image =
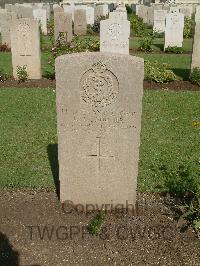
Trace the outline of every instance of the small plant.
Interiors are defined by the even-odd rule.
[[[17,77],[19,82],[24,82],[28,79],[27,66],[23,65],[25,66],[17,66]]]
[[[10,76],[1,69],[0,70],[0,82],[5,82],[9,77]]]
[[[103,222],[105,218],[106,214],[105,212],[101,212],[95,216],[92,220],[91,222],[87,227],[88,232],[93,235],[98,235],[101,229]]]
[[[129,7],[131,6],[127,4],[125,5],[127,13],[128,14],[132,14],[133,12],[131,7]]]
[[[198,161],[197,163],[189,165],[180,165],[177,169],[173,170],[169,170],[165,165],[160,167],[159,169],[164,177],[165,181],[165,187],[167,188],[167,192],[171,194],[171,196],[175,197],[178,203],[178,207],[180,214],[180,218],[185,218],[191,225],[192,223],[197,232],[200,228],[200,176],[199,167],[200,165]]]
[[[169,69],[170,67],[169,65],[164,63],[160,63],[157,61],[151,62],[147,60],[148,61],[145,61],[144,69],[145,71],[145,80],[152,81],[159,83],[164,83],[172,81],[177,80],[177,76],[173,73],[173,71]]]
[[[2,44],[0,44],[0,52],[9,52],[10,50],[10,49],[6,43]]]
[[[131,26],[131,30],[132,30],[134,36],[141,37],[146,35],[147,31],[146,23],[145,25],[143,21],[141,18],[134,14],[131,15],[128,16],[128,17],[130,21]]]
[[[195,21],[194,17],[190,18],[189,17],[185,17],[184,22],[184,29],[183,34],[184,38],[192,38],[194,35]]]
[[[152,46],[153,40],[153,38],[151,37],[144,37],[140,39],[139,42],[139,46],[138,50],[146,52],[151,52],[153,50],[151,46]]]
[[[88,37],[81,39],[77,38],[79,37],[74,37],[71,42],[72,43],[66,43],[62,37],[62,33],[60,33],[60,38],[58,38],[56,43],[54,47],[52,47],[50,52],[51,54],[48,64],[49,64],[50,68],[49,67],[47,71],[46,69],[45,77],[48,78],[53,79],[55,76],[55,59],[59,56],[65,54],[78,53],[80,52],[99,51],[100,47],[100,43],[98,39],[96,38],[92,38]]]
[[[200,86],[200,68],[196,67],[191,70],[190,78],[189,76],[190,81],[194,84],[198,84],[196,85]]]
[[[166,53],[170,53],[181,54],[185,51],[184,50],[182,47],[179,47],[175,46],[171,47],[170,46],[166,48],[165,51]]]

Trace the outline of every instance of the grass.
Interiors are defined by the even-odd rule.
[[[0,115],[1,119],[0,128],[0,187],[20,187],[43,188],[55,189],[54,180],[51,168],[53,164],[54,177],[56,170],[56,145],[57,141],[56,132],[56,119],[55,92],[51,89],[11,89],[0,89]],[[163,183],[162,177],[155,174],[153,168],[158,167],[165,162],[171,169],[185,162],[193,162],[199,158],[199,141],[200,127],[192,125],[192,120],[199,120],[199,108],[200,94],[197,92],[191,92],[187,91],[183,92],[145,91],[143,102],[143,114],[138,185],[139,191],[159,191],[159,188]]]
[[[174,72],[176,74],[181,78],[184,80],[188,80],[190,69],[191,55],[185,54],[173,55],[175,54],[154,54],[141,53],[137,54],[134,54],[134,55],[142,57],[145,59],[152,61],[156,60],[162,63],[167,63],[171,65],[171,68]],[[4,70],[6,72],[11,75],[12,73],[11,53],[0,53],[0,69]],[[42,52],[41,60],[42,64],[42,73],[44,76],[46,70],[49,68],[48,63],[48,59],[50,58],[50,54],[47,52]]]
[[[191,60],[191,56],[186,54],[180,54],[176,55],[170,54],[167,55],[163,54],[139,54],[138,56],[150,61],[155,61],[155,60],[161,63],[166,63],[170,65],[170,67],[169,69],[173,70],[174,73],[179,77],[184,80],[188,80],[189,79]]]
[[[164,38],[154,38],[152,48],[153,48],[153,52],[155,53],[159,51],[163,51],[164,49]],[[137,48],[139,47],[139,39],[140,41],[141,37],[131,37],[129,43],[130,49]],[[187,52],[192,51],[192,44],[193,40],[191,39],[184,39],[183,44],[183,49]]]

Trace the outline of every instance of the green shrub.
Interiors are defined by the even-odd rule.
[[[5,70],[0,69],[0,82],[5,82],[9,77],[9,75],[8,74],[3,71]]]
[[[132,14],[133,12],[132,13],[132,8],[127,4],[125,5],[127,13],[128,14]]]
[[[200,229],[199,224],[200,226],[200,168],[200,163],[199,162],[186,165],[179,165],[178,169],[172,170],[168,169],[166,165],[162,165],[159,169],[164,178],[165,182],[165,187],[167,188],[167,192],[169,193],[177,199],[179,203],[178,208],[180,212],[180,216],[188,221],[193,224],[196,230]]]
[[[175,46],[171,47],[170,46],[166,48],[165,51],[166,53],[170,53],[181,54],[185,51],[184,50],[182,47],[179,47]]]
[[[172,81],[177,80],[177,76],[173,73],[173,71],[169,69],[170,67],[170,66],[164,63],[160,63],[157,61],[151,62],[147,60],[145,60],[144,70],[145,72],[145,80],[152,81],[159,83],[164,83]]]
[[[153,38],[151,37],[144,37],[139,40],[139,45],[138,50],[146,52],[151,52],[153,50],[151,46],[152,46],[153,40]]]
[[[17,77],[19,82],[24,82],[28,79],[27,66],[23,65],[25,66],[17,66]]]
[[[200,87],[200,68],[196,67],[192,69],[191,73],[189,78],[192,83],[195,84],[199,85]]]
[[[194,35],[195,22],[194,17],[190,18],[189,17],[185,17],[184,22],[184,29],[183,34],[184,38],[192,38]]]
[[[72,43],[67,43],[61,38],[63,38],[62,33],[60,33],[55,46],[51,48],[51,58],[50,58],[48,63],[50,67],[45,71],[45,75],[43,75],[47,78],[52,79],[55,77],[55,58],[56,58],[61,55],[74,53],[85,52],[89,52],[99,51],[100,47],[100,43],[98,39],[97,38],[93,38],[87,37],[88,38],[79,39],[78,37],[74,37],[71,42]]]
[[[149,30],[147,26],[143,21],[141,18],[134,14],[130,15],[129,16],[130,23],[131,25],[131,29],[133,33],[134,36],[140,37],[144,36],[149,35]]]

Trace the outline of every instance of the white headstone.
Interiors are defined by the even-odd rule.
[[[172,47],[176,46],[178,47],[182,47],[183,37],[184,19],[184,15],[181,13],[176,12],[172,13],[171,12],[166,15],[166,19],[165,38],[165,42],[164,49],[166,49],[168,47]]]
[[[153,32],[156,32],[160,33],[165,31],[165,17],[167,13],[167,10],[154,10],[154,19]]]
[[[42,33],[45,35],[47,35],[47,11],[45,9],[41,9],[41,8],[39,9],[34,9],[33,12],[34,19],[36,19],[38,21],[41,28]]]
[[[115,53],[124,54],[129,54],[129,47],[130,27],[130,22],[126,20],[120,20],[118,21],[110,19],[106,19],[108,20],[102,20],[100,23],[100,51],[103,52]]]

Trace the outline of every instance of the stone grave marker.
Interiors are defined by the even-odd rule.
[[[74,14],[74,34],[78,36],[85,35],[86,35],[87,31],[87,23],[86,14],[86,10],[82,9],[75,9]]]
[[[47,11],[45,9],[37,8],[39,9],[34,9],[33,12],[34,19],[36,19],[38,21],[41,28],[42,33],[45,35],[47,35]]]
[[[81,53],[61,56],[56,59],[56,94],[57,110],[58,144],[59,173],[60,187],[60,196],[61,202],[68,201],[86,206],[86,204],[113,204],[113,206],[120,204],[126,205],[126,203],[135,205],[136,201],[136,193],[138,169],[140,137],[142,105],[143,86],[144,70],[143,59],[134,56],[102,53]]]
[[[73,38],[72,29],[72,15],[71,13],[63,12],[58,12],[54,13],[54,32],[55,42],[59,36],[59,33],[63,33],[65,35],[63,36],[66,42],[71,42],[72,38]]]
[[[154,19],[153,32],[157,32],[160,33],[165,32],[165,17],[167,13],[167,10],[154,10]]]
[[[164,49],[166,49],[168,47],[172,47],[176,46],[178,47],[182,47],[183,37],[184,19],[184,15],[181,13],[176,12],[172,13],[171,12],[166,15],[166,19],[165,36],[165,42]]]
[[[108,19],[106,20],[102,20],[100,23],[100,51],[103,52],[116,53],[125,54],[129,54],[129,47],[130,27],[130,22],[126,20],[121,20],[117,21],[117,20]]]
[[[16,80],[17,78],[17,69],[19,65],[21,67],[26,66],[27,71],[29,79],[41,79],[41,66],[40,43],[40,39],[39,26],[37,20],[27,18],[23,18],[12,21],[11,26],[11,49],[12,55],[13,75]]]
[[[193,49],[192,58],[191,69],[195,68],[196,67],[200,68],[200,6],[198,6],[196,7],[195,22],[195,31],[193,45]]]
[[[16,13],[12,12],[3,12],[5,13],[0,13],[0,20],[1,36],[1,43],[3,44],[5,44],[9,47],[7,48],[11,48],[11,42],[10,33],[10,29],[12,21],[12,20],[17,19]]]

